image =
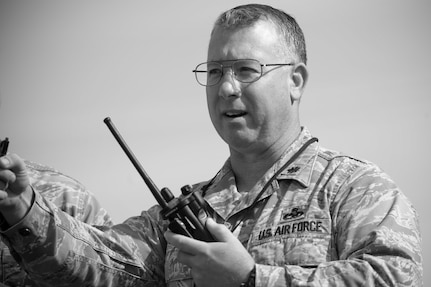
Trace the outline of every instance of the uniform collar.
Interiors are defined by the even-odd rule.
[[[318,143],[313,143],[299,155],[297,159],[293,162],[277,176],[277,180],[289,179],[296,180],[305,187],[309,186],[311,182],[312,172],[317,158],[319,145]],[[288,161],[290,158],[305,142],[311,138],[311,134],[309,134],[302,138],[299,145],[296,147],[292,153],[286,153],[284,158],[281,159],[280,166]]]
[[[242,194],[237,191],[236,187],[235,178],[231,166],[230,159],[227,160],[222,168],[207,187],[205,198],[215,211],[225,218],[230,215],[251,205],[257,196],[270,178],[309,140],[313,137],[307,128],[303,127],[300,134],[297,138],[280,158],[265,174],[253,188],[248,193]],[[313,143],[306,149],[286,168],[275,178],[278,180],[292,179],[297,181],[305,187],[309,186],[311,179],[312,171],[317,157],[318,143]],[[260,199],[267,197],[273,193],[273,188],[268,188],[262,195]]]

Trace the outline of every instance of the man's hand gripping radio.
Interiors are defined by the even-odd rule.
[[[186,185],[181,188],[182,197],[176,198],[168,188],[164,188],[160,191],[145,171],[121,136],[109,117],[108,117],[104,119],[104,121],[117,141],[120,145],[135,167],[145,182],[160,206],[162,207],[161,213],[164,219],[168,219],[170,221],[169,228],[173,232],[207,242],[215,241],[210,232],[206,229],[205,224],[208,215],[205,209],[205,202],[200,194],[192,191],[192,187],[190,185]]]

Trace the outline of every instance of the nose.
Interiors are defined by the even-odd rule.
[[[219,81],[221,82],[219,86],[218,95],[222,98],[227,99],[231,97],[240,97],[241,95],[241,90],[239,81],[236,79],[232,70],[233,69],[229,69],[224,72],[221,80]]]

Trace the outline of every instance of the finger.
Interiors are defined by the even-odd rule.
[[[8,189],[8,181],[4,181],[0,180],[0,190],[5,191]]]
[[[205,249],[205,244],[209,244],[208,243],[201,241],[182,235],[174,233],[169,230],[165,232],[165,237],[168,242],[182,251],[188,253],[192,255],[195,255],[201,253],[201,251]]]
[[[8,197],[8,193],[6,191],[2,190],[0,190],[0,201],[7,198]]]
[[[25,169],[25,164],[23,160],[16,154],[9,154],[0,158],[0,169],[9,169],[15,172]]]
[[[6,190],[8,186],[16,180],[16,176],[12,171],[8,169],[2,170],[0,168],[0,189],[5,190]]]
[[[11,175],[13,178],[13,174],[9,169],[11,163],[8,157],[6,156],[4,156],[0,158],[0,189],[6,191],[6,190],[8,187],[9,180],[11,180]]]
[[[0,158],[0,168],[7,169],[9,167],[10,163],[10,161],[7,156],[4,156]]]
[[[206,222],[206,227],[211,234],[215,237],[216,241],[223,242],[227,242],[231,240],[236,238],[232,233],[225,225],[216,223],[212,218],[208,218]]]
[[[16,154],[8,154],[8,155],[1,158],[0,161],[0,169],[1,167],[4,168],[9,169],[15,172],[19,172],[26,169],[24,168],[26,167],[24,161]]]
[[[7,181],[9,184],[9,189],[19,193],[26,189],[30,183],[25,162],[18,155],[14,154],[9,154],[1,158],[0,159],[0,180]]]

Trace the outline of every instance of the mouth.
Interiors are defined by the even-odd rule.
[[[245,116],[248,113],[244,111],[234,110],[236,111],[228,111],[223,113],[223,115],[229,118],[236,118]]]

